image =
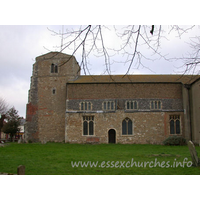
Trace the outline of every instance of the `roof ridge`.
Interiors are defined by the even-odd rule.
[[[190,84],[200,78],[200,75],[192,75],[168,74],[169,75],[165,74],[159,75],[158,74],[154,75],[153,74],[149,75],[144,75],[146,74],[138,75],[140,74],[136,75],[125,75],[127,76],[121,75],[83,75],[79,76],[76,80],[70,81],[67,83],[145,83],[143,82],[150,83],[155,83],[153,82],[160,83],[175,83],[173,82],[179,83]]]

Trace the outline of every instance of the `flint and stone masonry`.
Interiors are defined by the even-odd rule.
[[[25,129],[26,140],[34,142],[45,142],[50,141],[59,142],[82,143],[123,143],[134,144],[138,143],[145,144],[162,144],[163,140],[172,135],[176,135],[181,136],[196,143],[200,143],[200,125],[199,121],[200,115],[200,76],[184,75],[129,75],[125,76],[121,75],[108,75],[90,76],[80,75],[81,70],[74,56],[56,52],[53,52],[37,57],[33,69],[30,86]]]

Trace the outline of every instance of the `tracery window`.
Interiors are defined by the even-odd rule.
[[[180,120],[180,115],[171,115],[169,116],[170,130],[170,134],[180,134],[181,133]]]
[[[83,116],[83,135],[94,135],[94,116]]]
[[[125,118],[122,122],[122,135],[132,135],[132,123],[131,119],[127,118]]]

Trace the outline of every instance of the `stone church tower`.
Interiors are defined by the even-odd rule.
[[[200,144],[200,125],[199,121],[200,117],[200,75],[130,75],[126,76],[122,75],[106,75],[80,76],[80,68],[74,56],[69,55],[57,52],[51,52],[44,55],[37,57],[33,69],[27,107],[25,130],[25,137],[26,141],[39,142],[51,141],[56,142],[83,143],[104,143],[143,144],[161,144],[167,137],[175,135],[184,137],[187,140],[191,140],[196,143]]]
[[[65,122],[66,98],[66,85],[67,81],[73,80],[77,78],[80,74],[80,68],[74,56],[68,55],[62,53],[56,52],[51,52],[44,55],[37,57],[34,65],[32,74],[27,107],[26,126],[25,124],[26,140],[36,142],[50,141],[61,142],[65,140]]]

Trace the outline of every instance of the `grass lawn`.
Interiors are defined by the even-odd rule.
[[[83,144],[48,143],[46,144],[35,143],[27,144],[9,143],[4,146],[6,147],[0,147],[0,172],[13,173],[17,174],[17,167],[20,165],[25,165],[27,175],[70,175],[77,174],[81,175],[83,174],[87,175],[94,174],[99,175],[103,174],[112,175],[120,175],[118,174],[127,175],[182,175],[186,174],[191,175],[193,174],[198,175],[200,174],[200,167],[186,167],[192,165],[189,163],[185,163],[184,167],[176,166],[179,161],[182,165],[184,159],[188,158],[187,162],[192,160],[187,146],[173,146],[151,145],[134,144],[130,145],[118,144],[101,144],[97,145]],[[79,162],[79,167],[72,167],[71,162],[76,162],[78,165],[78,161],[86,162],[90,161],[96,163],[98,162],[97,167],[81,167]],[[200,147],[196,147],[198,155],[200,155]]]

